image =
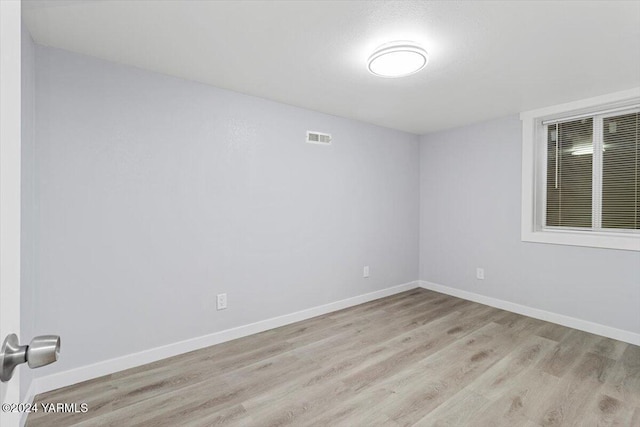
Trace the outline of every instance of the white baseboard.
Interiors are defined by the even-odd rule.
[[[402,292],[419,287],[476,302],[520,314],[637,345],[640,345],[640,334],[611,327],[486,296],[425,281],[414,281],[408,283],[288,314],[199,337],[111,359],[34,379],[25,396],[24,402],[29,403],[38,394],[117,372],[188,352],[261,332],[339,310]],[[23,415],[22,426],[26,419]]]
[[[418,281],[408,283],[365,294],[281,316],[206,335],[116,358],[37,378],[32,382],[32,396],[49,391],[152,362],[210,346],[268,330],[339,310],[416,288],[420,285]]]
[[[625,342],[636,345],[640,345],[640,334],[599,324],[592,322],[523,305],[454,288],[430,282],[419,280],[419,286],[423,288],[475,302],[534,318],[554,323]]]

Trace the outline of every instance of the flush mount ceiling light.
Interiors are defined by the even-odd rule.
[[[407,41],[397,41],[395,42],[387,43],[377,48],[374,52],[368,59],[368,68],[371,73],[378,76],[391,78],[406,76],[417,72],[424,68],[428,60],[428,55],[426,51],[415,43]]]

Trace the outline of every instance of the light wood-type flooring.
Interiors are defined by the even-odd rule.
[[[35,402],[87,403],[89,412],[76,414],[38,412],[29,415],[27,426],[404,426],[527,426],[640,426],[640,347],[422,289],[416,289],[322,316],[39,395]]]

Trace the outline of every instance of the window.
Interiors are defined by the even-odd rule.
[[[523,125],[523,157],[522,240],[527,241],[634,250],[640,251],[640,89],[521,114]]]
[[[593,118],[585,118],[581,120],[562,122],[546,125],[547,131],[546,222],[547,227],[571,227],[592,228],[592,205],[594,200],[592,192],[593,180]]]
[[[602,158],[602,180],[601,227],[605,229],[640,230],[640,112],[636,112],[603,118]]]

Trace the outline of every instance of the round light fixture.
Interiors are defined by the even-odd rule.
[[[412,42],[406,41],[397,41],[381,45],[368,59],[368,68],[371,73],[378,76],[392,78],[405,76],[416,73],[426,66],[428,59],[428,54],[424,49]]]

